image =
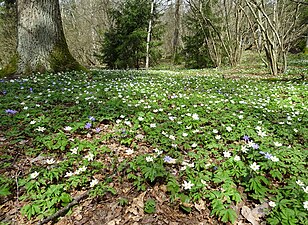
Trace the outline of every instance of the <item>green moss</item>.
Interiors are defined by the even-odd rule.
[[[50,64],[51,73],[52,72],[71,71],[75,70],[80,71],[87,71],[87,69],[78,63],[74,58],[69,51],[66,43],[65,40],[61,42],[64,44],[59,44],[55,46],[48,60]],[[16,74],[18,70],[18,62],[19,58],[17,53],[12,58],[10,62],[1,70],[0,71],[0,78],[6,77],[10,77]],[[33,69],[30,65],[26,66],[25,70],[23,71],[23,75],[28,75],[34,72],[38,72],[43,73],[47,72],[47,68],[43,65],[39,64],[34,67]]]
[[[304,54],[308,54],[308,47],[305,47],[304,50]]]
[[[69,51],[65,41],[64,42],[63,44],[59,44],[55,46],[52,52],[49,60],[51,68],[54,72],[69,71],[75,70],[80,71],[87,71],[87,69],[81,65],[81,64],[76,61]]]
[[[13,56],[10,61],[4,68],[0,70],[0,78],[14,76],[12,75],[16,74],[18,66],[17,64],[18,62],[18,56],[17,54]]]

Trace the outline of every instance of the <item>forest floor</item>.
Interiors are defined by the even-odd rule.
[[[235,68],[192,70],[110,71],[106,70],[94,70],[90,73],[35,74],[28,78],[0,79],[0,225],[21,225],[44,224],[73,225],[101,224],[108,225],[136,225],[140,224],[155,225],[177,225],[234,224],[241,225],[286,224],[303,225],[307,222],[308,198],[308,131],[307,122],[308,83],[307,79],[308,57],[303,55],[291,57],[288,73],[273,78],[254,54],[246,54],[241,65]]]

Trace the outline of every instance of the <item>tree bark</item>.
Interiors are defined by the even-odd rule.
[[[176,61],[176,57],[178,53],[180,40],[181,37],[180,32],[181,21],[180,8],[182,4],[182,0],[176,0],[175,7],[175,15],[174,13],[175,19],[175,25],[173,39],[172,48],[173,54],[172,52],[174,61]]]
[[[146,49],[146,62],[145,67],[148,71],[149,68],[150,54],[150,45],[152,29],[152,20],[154,9],[154,0],[152,0],[151,5],[150,18],[148,26],[147,36]]]
[[[34,72],[44,72],[48,71],[55,72],[71,70],[80,70],[84,68],[71,56],[64,35],[62,24],[59,4],[59,0],[18,0],[17,5],[18,24],[17,53],[17,67],[16,74],[28,74]]]
[[[305,53],[306,54],[308,54],[308,36],[307,34],[306,40]]]

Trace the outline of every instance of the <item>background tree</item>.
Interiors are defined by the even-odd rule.
[[[245,40],[248,33],[249,26],[243,13],[240,6],[243,5],[243,0],[237,0],[233,1],[229,0],[223,0],[219,1],[215,0],[188,0],[189,9],[187,15],[187,20],[189,24],[188,29],[191,29],[193,37],[195,34],[203,36],[203,43],[201,40],[199,47],[202,48],[207,48],[209,56],[215,67],[220,66],[222,62],[226,62],[231,66],[236,66],[240,61],[242,52],[245,47]],[[190,39],[189,35],[186,40]]]
[[[302,23],[300,19],[301,17],[301,3],[295,3],[294,1],[284,0],[279,1],[275,0],[268,1],[262,0],[245,0],[252,16],[259,29],[251,31],[255,32],[259,32],[262,39],[262,47],[265,51],[266,57],[271,73],[275,76],[286,71],[287,67],[287,54],[294,42],[301,34],[305,34],[307,31],[308,23]]]
[[[195,17],[193,12],[190,9],[186,15],[185,21],[188,28],[188,32],[184,39],[184,48],[183,52],[185,56],[186,67],[191,68],[215,67],[219,66],[221,61],[220,54],[217,53],[216,49],[211,53],[217,55],[214,57],[212,57],[209,49],[206,43],[206,39],[211,36],[210,32],[204,24],[196,17]],[[212,16],[209,7],[206,12],[208,16]]]
[[[146,45],[146,57],[145,68],[147,69],[149,68],[150,52],[150,46],[152,30],[152,26],[154,10],[154,5],[155,1],[153,0],[151,0],[151,1],[150,18],[148,24],[147,36]]]
[[[165,1],[163,12],[160,19],[164,27],[164,31],[162,41],[162,46],[163,52],[162,52],[164,60],[169,63],[180,64],[182,61],[182,51],[184,48],[183,36],[184,38],[186,30],[185,24],[183,19],[185,12],[185,1],[181,0],[175,0],[171,1]]]
[[[220,29],[218,19],[213,10],[213,2],[205,0],[189,0],[187,2],[189,7],[185,17],[186,25],[188,30],[188,34],[185,38],[185,52],[187,60],[186,61],[188,66],[197,68],[208,67],[212,66],[216,67],[220,66],[223,57],[223,53],[221,43],[219,39]]]
[[[100,45],[102,41],[102,35],[110,26],[111,21],[109,17],[108,10],[115,6],[116,1],[108,0],[61,0],[60,3],[62,19],[64,31],[68,46],[72,55],[80,61],[83,65],[92,67],[99,66],[99,62],[94,54],[99,51]]]
[[[16,49],[17,37],[17,23],[16,4],[16,0],[6,0],[4,1],[0,1],[0,68],[9,63],[9,59],[13,56]]]
[[[298,38],[296,44],[297,42],[297,48],[298,46],[303,53],[308,54],[308,28],[306,28],[306,31],[302,32],[300,36]],[[306,0],[306,2],[301,1],[300,12],[300,24],[306,24],[307,26],[308,16],[308,0]]]
[[[172,44],[172,53],[174,62],[177,63],[179,55],[182,49],[182,7],[183,1],[181,0],[176,0],[175,3],[175,9],[174,16],[175,22],[173,39]]]
[[[17,39],[17,51],[16,58],[1,72],[4,73],[29,74],[33,72],[40,72],[51,71],[55,72],[67,70],[78,70],[83,68],[80,65],[72,56],[69,51],[63,31],[60,10],[58,0],[51,0],[47,1],[41,0],[19,0],[17,3],[17,17],[18,21],[17,32],[18,32]],[[9,70],[8,68],[14,68]]]
[[[149,22],[151,19],[153,28],[154,28],[155,24],[156,6],[154,6],[154,11],[151,15],[151,1],[143,0],[126,0],[119,3],[116,9],[114,9],[110,12],[112,17],[112,26],[104,35],[102,47],[102,52],[100,59],[110,68],[140,68],[140,66],[145,64],[146,54],[146,44]]]
[[[29,0],[27,8],[19,8],[19,14],[23,13],[27,19],[19,23],[18,32],[25,32],[19,36],[23,41],[17,39],[17,13],[15,0],[0,0],[0,67],[7,63],[16,50],[16,43],[21,41],[19,51],[31,51],[27,55],[28,59],[20,59],[27,54],[19,53],[6,69],[6,73],[16,72],[19,65],[19,73],[37,71],[71,69],[80,65],[73,58],[78,58],[84,65],[96,67],[102,63],[110,68],[131,68],[148,67],[159,61],[162,55],[168,64],[180,63],[184,55],[186,66],[195,68],[214,67],[225,65],[236,66],[240,61],[244,49],[257,49],[260,56],[264,57],[265,64],[271,68],[271,73],[276,74],[286,70],[286,56],[289,50],[296,51],[308,45],[307,12],[307,6],[306,1],[284,0],[279,1],[271,0],[169,0],[64,0],[60,0],[63,26],[67,42],[57,41],[65,39],[60,32],[56,34],[51,34],[53,27],[57,27],[58,16],[54,12],[50,14],[53,18],[45,16],[41,9],[45,7],[44,11],[55,10],[48,6],[54,4],[55,0],[46,3],[42,0]],[[62,66],[53,69],[50,63],[57,64],[54,59],[65,55]],[[60,45],[63,50],[61,54],[55,54]],[[53,37],[48,45],[47,36]],[[19,5],[24,4],[25,0],[20,0]],[[153,11],[151,14],[151,5],[153,1]],[[33,8],[35,4],[39,7]]]

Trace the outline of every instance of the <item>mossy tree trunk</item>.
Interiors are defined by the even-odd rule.
[[[59,0],[18,0],[17,5],[18,24],[17,53],[17,60],[16,74],[28,74],[34,72],[44,72],[48,71],[55,72],[71,70],[79,70],[83,68],[72,56],[69,52],[63,30],[59,4]]]

